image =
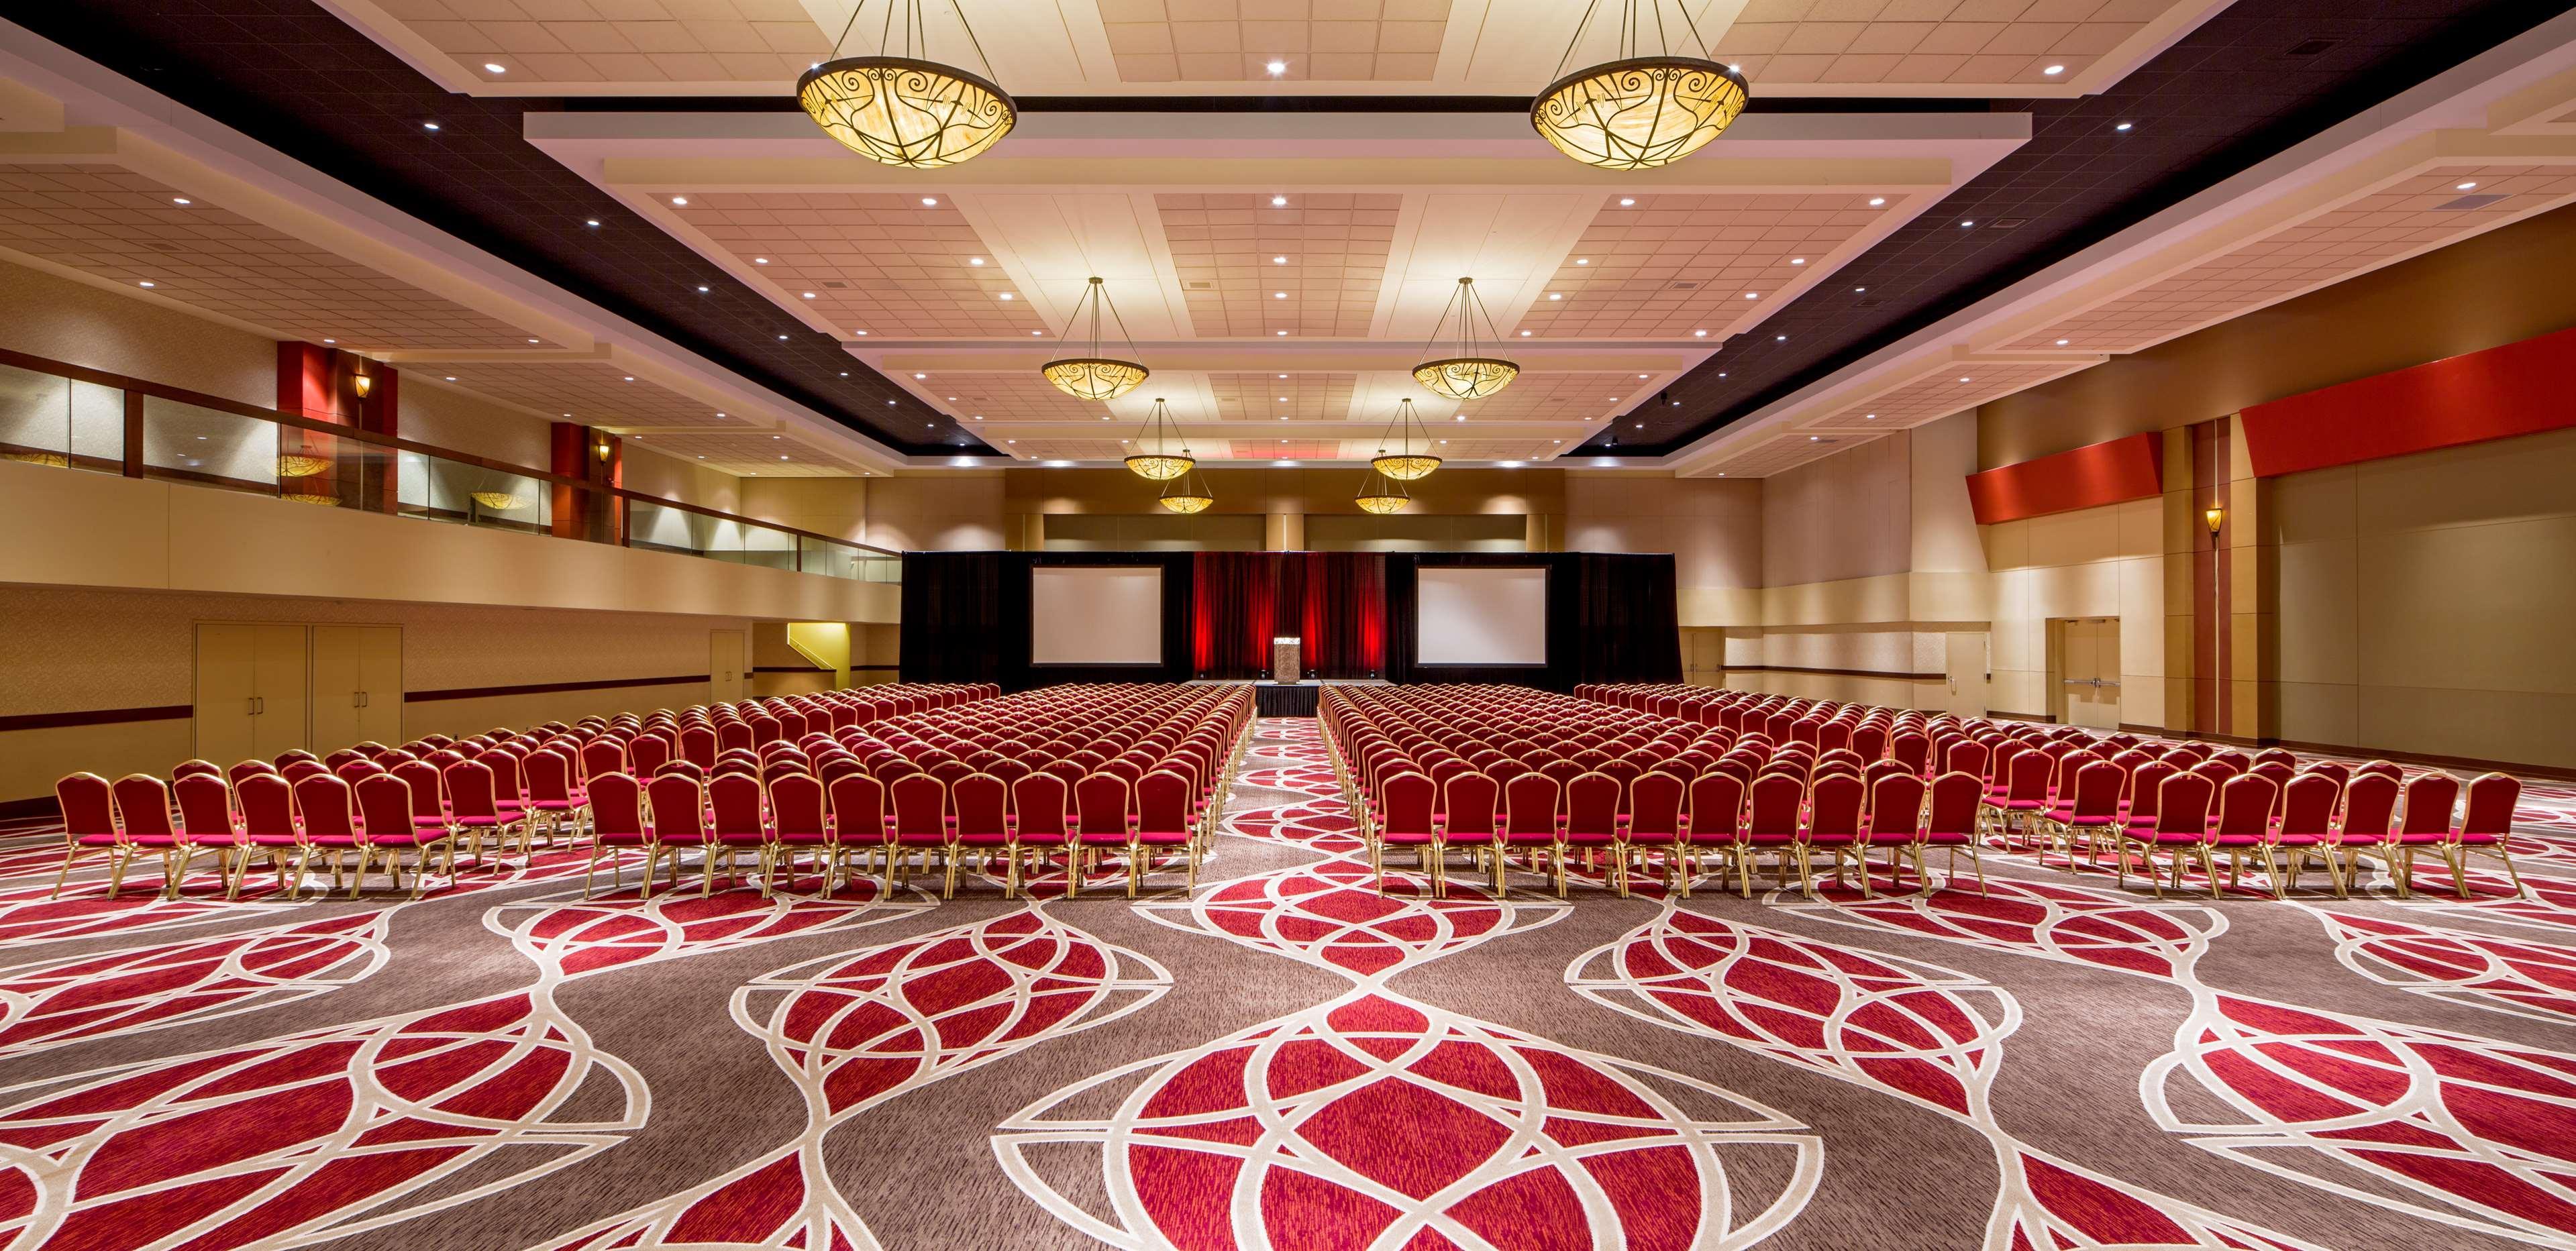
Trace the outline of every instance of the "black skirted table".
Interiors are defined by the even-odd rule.
[[[1290,684],[1259,682],[1254,684],[1257,715],[1264,717],[1315,717],[1318,712],[1322,685],[1318,682],[1308,681]]]

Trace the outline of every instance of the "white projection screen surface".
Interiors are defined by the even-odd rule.
[[[1032,566],[1031,665],[1156,665],[1162,662],[1162,569],[1158,566]]]
[[[1422,566],[1417,569],[1417,663],[1423,665],[1546,665],[1547,569],[1540,567],[1456,567]]]

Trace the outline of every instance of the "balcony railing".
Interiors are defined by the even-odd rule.
[[[0,349],[0,459],[264,495],[281,501],[611,544],[862,581],[900,582],[899,553],[602,484]]]

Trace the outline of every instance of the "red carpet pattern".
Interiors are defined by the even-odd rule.
[[[2107,868],[2012,846],[1987,853],[1990,893],[1733,892],[1709,881],[1683,901],[1646,880],[1624,901],[1583,870],[1567,900],[1518,864],[1499,898],[1462,873],[1444,900],[1398,855],[1380,893],[1312,720],[1258,723],[1197,891],[1163,871],[1131,902],[1114,863],[1072,898],[1059,870],[1011,901],[989,873],[941,901],[934,877],[821,895],[812,874],[767,900],[748,887],[635,896],[633,868],[585,902],[579,841],[434,878],[428,896],[293,901],[255,874],[235,903],[209,871],[167,901],[82,874],[49,899],[60,850],[42,828],[0,834],[0,1248],[710,1248],[1574,1248],[2576,1248],[2576,787],[2529,784],[2514,845],[2530,894],[2475,866],[2465,901],[2432,863],[2405,902],[2381,876],[2341,901],[2312,879],[2282,903],[2257,872],[2211,897],[2116,889]]]

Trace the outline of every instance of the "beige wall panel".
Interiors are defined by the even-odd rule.
[[[163,586],[172,576],[169,545],[171,488],[164,483],[0,461],[0,534],[19,536],[44,535],[44,542],[0,541],[0,582],[45,583],[90,582],[104,585]]]
[[[1887,630],[1852,627],[1823,627],[1768,631],[1764,637],[1762,665],[1812,669],[1851,669],[1906,673],[1938,672],[1938,635],[1932,635],[1934,656],[1927,664],[1919,642],[1926,636],[1911,630]]]
[[[1913,428],[1906,433],[1910,444],[1910,567],[1914,573],[1982,573],[1987,567],[1965,481],[1976,469],[1977,418],[1973,409]]]
[[[745,479],[663,455],[631,439],[623,442],[622,485],[632,491],[731,513],[741,513],[741,487]]]
[[[2117,504],[2107,510],[2116,515],[2118,531],[2114,554],[2125,558],[2160,556],[2165,551],[2164,502],[2160,496]]]
[[[2030,520],[2021,520],[1980,527],[1980,536],[1989,570],[2000,570],[2030,566]]]
[[[2365,463],[2354,467],[2358,524],[2365,537],[2443,526],[2474,526],[2526,518],[2568,515],[2576,510],[2576,495],[2569,486],[2576,474],[2576,429],[2561,430]]]
[[[867,531],[863,541],[890,550],[1003,550],[1007,542],[1004,507],[1004,476],[999,472],[871,479],[867,485]],[[1141,505],[1149,500],[1141,483],[1129,475]]]
[[[1749,480],[1687,479],[1628,474],[1591,474],[1569,471],[1564,477],[1564,551],[1671,553],[1675,557],[1677,585],[1685,591],[1697,588],[1752,588],[1762,584],[1763,483]]]
[[[2124,674],[2120,717],[2123,724],[2161,726],[2169,723],[2166,716],[2167,680],[2153,676]]]
[[[60,729],[0,732],[0,802],[50,796],[57,779],[74,772],[94,772],[112,781],[128,773],[143,772],[165,776],[172,765],[189,757],[191,749],[191,722],[183,719],[72,727]],[[216,762],[229,766],[234,760]]]
[[[2045,668],[2045,639],[2039,616],[2034,610],[2035,586],[2043,571],[2016,568],[1994,574],[1995,611],[1990,630],[1994,666],[1998,669],[2033,670]]]
[[[2569,647],[2569,625],[2576,613],[2576,515],[2482,526],[2459,526],[2363,539],[2360,549],[2360,674],[2364,685],[2576,693],[2576,647]]]
[[[2359,609],[2358,544],[2348,539],[2283,544],[2277,551],[2278,680],[2287,683],[2314,683],[2350,686],[2359,680]],[[2313,741],[2341,741],[2294,734],[2284,728],[2284,736]]]
[[[2052,514],[2029,519],[2029,545],[2026,563],[2036,566],[2062,566],[2109,559],[2119,555],[2123,541],[2119,505]]]
[[[833,689],[834,674],[827,670],[793,673],[755,673],[751,676],[750,689],[755,696],[766,697],[816,693]]]
[[[2396,686],[2364,686],[2358,692],[2360,741],[2371,748],[2558,767],[2576,767],[2576,695],[2523,691],[2484,691]]]
[[[1993,618],[1992,576],[1981,570],[1976,572],[1916,572],[1908,578],[1908,596],[1913,619],[1925,622],[1984,623]]]
[[[2263,520],[2266,541],[2284,545],[2354,539],[2358,532],[2357,467],[2343,466],[2288,475],[2268,480],[2272,503]]]
[[[2166,653],[2162,638],[2166,616],[2161,557],[2118,561],[2115,565],[2120,583],[2120,670],[2124,675],[2164,677]]]
[[[1912,564],[1910,439],[1900,432],[1763,480],[1763,585],[1770,586],[1848,581],[1908,572]]]
[[[551,468],[551,421],[446,386],[419,380],[424,376],[436,377],[436,365],[404,366],[401,377],[397,434],[407,440],[470,452],[478,456],[538,470]],[[626,443],[630,474],[642,446],[630,440]]]
[[[742,480],[741,509],[743,515],[785,526],[859,542],[866,541],[870,484],[873,478],[765,478]]]
[[[1679,590],[1679,620],[1684,627],[1725,627],[1758,625],[1762,616],[1762,591],[1757,588],[1732,588],[1684,587]]]
[[[275,341],[228,327],[141,297],[106,290],[0,261],[0,347],[267,407],[277,404]]]
[[[2358,743],[2360,736],[2358,705],[2359,688],[2349,683],[2282,681],[2276,686],[2280,711],[2279,737],[2292,741],[2344,745]]]
[[[2048,713],[2049,709],[2045,671],[2027,670],[2008,670],[1998,667],[1994,672],[1989,701],[1993,711],[2036,715]]]
[[[2033,569],[2028,612],[2036,619],[2121,615],[2121,585],[2118,561],[2098,560],[2091,562]]]
[[[1909,576],[1901,573],[1833,582],[1768,586],[1763,590],[1764,624],[1774,626],[1836,625],[1911,621]]]

